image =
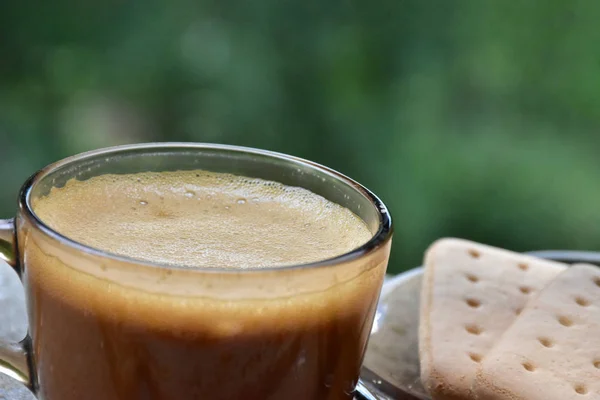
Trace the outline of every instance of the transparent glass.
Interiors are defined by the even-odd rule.
[[[0,358],[5,358],[4,369],[26,382],[41,400],[235,399],[330,400],[352,399],[385,273],[391,244],[392,226],[388,211],[378,198],[356,182],[328,168],[290,156],[258,150],[227,146],[176,143],[127,146],[90,152],[58,162],[35,174],[22,188],[19,213],[15,221],[16,240],[6,234],[13,226],[6,223],[0,237],[4,255],[20,275],[26,290],[30,335],[16,350],[8,345],[0,347]],[[32,212],[31,201],[73,178],[83,180],[100,174],[199,169],[261,178],[306,188],[353,211],[366,222],[374,236],[363,246],[341,256],[311,264],[248,270],[224,269],[188,269],[144,262],[90,248],[67,238],[49,228]]]

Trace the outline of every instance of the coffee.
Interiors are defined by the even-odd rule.
[[[365,243],[372,235],[363,221],[348,210],[302,188],[289,187],[274,182],[202,171],[147,173],[132,175],[104,175],[85,181],[70,180],[65,187],[53,189],[50,195],[35,202],[34,211],[53,229],[81,243],[106,251],[147,261],[191,267],[252,268],[305,263],[323,260],[345,253]]]
[[[243,286],[244,270],[310,263],[338,256],[364,244],[373,234],[359,218],[348,210],[306,190],[255,179],[198,171],[99,176],[85,181],[71,181],[32,202],[33,210],[47,225],[70,239],[112,254],[172,267],[157,267],[157,287],[186,273],[193,277],[197,268],[207,269],[206,281],[199,281],[197,293],[167,293],[102,279],[102,272],[128,260],[121,257],[105,258],[102,263],[80,261],[66,253],[51,253],[45,238],[23,230],[19,242],[26,243],[24,275],[28,296],[33,355],[43,400],[89,399],[94,400],[237,399],[334,400],[349,399],[360,367],[387,255],[360,261],[365,265],[322,267],[313,289],[284,296],[268,295],[279,289],[268,285],[270,275],[264,275],[264,295],[247,297],[232,292],[216,298],[204,294],[215,281],[236,280]],[[282,286],[301,276],[304,281],[311,279],[311,269],[277,271]],[[234,270],[224,276],[211,274],[216,268]],[[325,284],[322,278],[326,272],[332,284]],[[262,279],[252,280],[260,286]]]

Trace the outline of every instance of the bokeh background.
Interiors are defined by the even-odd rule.
[[[192,141],[230,143],[286,152],[323,163],[350,175],[378,193],[391,208],[396,224],[395,246],[390,269],[394,273],[418,265],[428,244],[440,236],[459,236],[515,250],[553,248],[600,249],[600,28],[600,3],[588,0],[471,0],[439,1],[270,0],[252,1],[182,0],[82,1],[8,0],[0,2],[0,216],[14,215],[17,188],[35,170],[62,157],[97,147],[144,141]]]

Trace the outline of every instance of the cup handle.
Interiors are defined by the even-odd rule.
[[[30,341],[29,335],[20,342],[16,343],[11,343],[0,339],[0,372],[17,380],[32,390],[32,384],[29,353]],[[6,220],[0,220],[0,259],[7,263],[21,276],[17,255],[16,247],[15,222],[13,218]]]

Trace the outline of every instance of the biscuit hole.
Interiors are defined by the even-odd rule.
[[[590,305],[590,302],[586,299],[582,297],[576,297],[575,300],[577,304],[583,307],[586,307]]]
[[[600,277],[595,277],[594,279],[594,283],[599,287],[600,287]]]
[[[600,369],[600,360],[595,360],[593,363],[594,367],[598,369]]]
[[[517,308],[515,311],[516,316],[517,315],[520,315],[523,309],[521,308]]]
[[[469,281],[473,283],[477,283],[479,280],[480,279],[476,276],[472,274],[467,274],[466,276]]]
[[[584,395],[588,393],[588,390],[586,386],[581,384],[578,384],[574,386],[575,392],[581,395]]]
[[[481,302],[480,301],[475,299],[470,298],[466,300],[466,304],[467,303],[469,307],[473,308],[477,308],[481,306]]]
[[[566,326],[564,327],[569,327],[573,325],[573,321],[571,318],[564,316],[560,316],[558,319],[561,325]]]
[[[476,259],[480,258],[481,254],[479,251],[472,249],[471,248],[468,252],[470,256]]]
[[[529,268],[528,264],[524,263],[519,263],[518,266],[518,268],[522,270],[523,271],[529,270],[527,269]]]
[[[542,337],[538,338],[538,340],[544,347],[549,348],[553,347],[554,345],[553,341],[550,339],[545,337]]]
[[[476,325],[467,325],[466,328],[465,328],[468,333],[475,335],[480,335],[482,331],[480,327]]]
[[[530,294],[532,290],[531,288],[524,286],[523,286],[518,289],[524,294]]]
[[[530,372],[534,372],[536,368],[535,367],[531,362],[523,362],[522,365],[524,369]]]
[[[480,354],[472,353],[470,353],[469,356],[471,359],[473,361],[477,363],[481,362],[482,358]]]

